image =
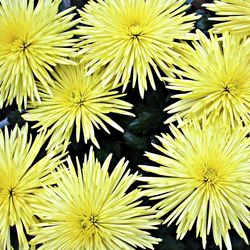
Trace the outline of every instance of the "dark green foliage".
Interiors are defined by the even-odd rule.
[[[211,28],[212,28],[214,22],[208,19],[212,16],[212,14],[205,10],[200,9],[196,11],[197,15],[201,15],[201,17],[198,21],[197,19],[196,25],[196,29],[197,28],[204,32],[204,33],[208,33],[207,31]]]
[[[8,118],[8,123],[9,121],[10,125],[15,126],[13,125],[18,124],[19,127],[23,126],[25,124],[25,120],[21,117],[21,113],[17,110],[13,110],[15,111],[10,111],[7,118]]]

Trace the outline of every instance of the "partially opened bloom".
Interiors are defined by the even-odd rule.
[[[53,70],[52,67],[58,64],[66,64],[73,63],[65,57],[72,56],[75,50],[71,47],[74,43],[72,31],[67,31],[74,26],[78,21],[71,21],[75,14],[68,14],[72,11],[72,7],[58,14],[58,6],[62,0],[47,0],[37,1],[36,7],[33,0],[17,0],[13,1],[5,0],[0,0],[0,93],[0,107],[10,104],[15,100],[20,110],[23,103],[25,108],[28,98],[40,100],[36,84],[36,80],[40,81],[48,93],[51,93],[49,87],[52,81],[50,74]]]
[[[119,161],[110,175],[108,171],[112,155],[108,156],[102,166],[95,157],[92,149],[89,154],[89,159],[85,154],[85,160],[83,166],[77,161],[76,170],[69,157],[67,162],[68,167],[63,165],[59,170],[59,177],[56,177],[57,182],[57,186],[48,186],[40,197],[40,204],[35,206],[37,216],[41,218],[42,222],[37,224],[34,233],[36,235],[32,242],[38,244],[43,244],[37,249],[72,249],[76,250],[79,249],[91,250],[96,249],[100,250],[121,249],[135,249],[138,247],[153,249],[153,244],[157,244],[160,240],[151,236],[146,230],[155,229],[159,222],[155,217],[155,211],[148,207],[140,205],[143,192],[137,188],[129,191],[128,190],[138,177],[137,173],[130,175],[130,170],[126,170],[128,163],[124,158]]]
[[[224,33],[220,39],[215,35],[210,34],[210,40],[199,31],[200,40],[194,42],[183,51],[182,59],[177,62],[179,69],[178,73],[181,78],[170,77],[166,79],[169,83],[167,88],[183,92],[172,96],[174,98],[181,99],[164,109],[171,113],[176,113],[184,118],[191,118],[195,117],[201,120],[204,115],[208,116],[208,122],[212,123],[218,119],[227,124],[231,124],[232,128],[243,122],[248,124],[250,120],[249,112],[250,114],[250,47],[247,41],[234,34]],[[175,120],[177,116],[173,115],[165,122],[171,122]]]
[[[163,146],[153,145],[161,154],[146,152],[145,155],[159,166],[141,166],[148,174],[153,173],[155,177],[141,177],[141,180],[148,183],[144,187],[148,188],[148,195],[155,200],[160,200],[154,207],[160,210],[157,217],[167,216],[164,223],[172,224],[176,219],[177,231],[177,238],[182,239],[189,230],[196,226],[196,237],[201,236],[204,249],[206,246],[206,237],[212,231],[215,243],[222,249],[222,238],[228,250],[232,249],[229,235],[229,231],[232,227],[244,240],[248,245],[248,239],[242,227],[241,223],[250,229],[250,198],[249,194],[250,184],[250,138],[245,136],[249,133],[250,127],[239,127],[233,132],[227,127],[208,125],[201,127],[197,121],[192,124],[186,125],[180,130],[171,124],[170,127],[173,137],[169,134],[163,134],[157,137]]]
[[[17,234],[19,246],[19,249],[29,249],[29,246],[26,237],[34,223],[36,223],[37,219],[34,215],[31,203],[36,203],[37,201],[36,196],[42,188],[42,184],[51,184],[55,182],[50,172],[60,164],[60,160],[65,154],[58,149],[51,152],[44,156],[38,156],[40,150],[45,141],[45,137],[44,134],[39,134],[33,141],[31,136],[28,132],[28,126],[26,125],[20,129],[16,126],[9,134],[7,127],[3,133],[0,129],[0,249],[13,249],[11,246],[11,240],[10,227],[15,227]]]
[[[209,19],[214,20],[221,22],[222,23],[216,23],[214,26],[214,31],[218,33],[220,33],[226,31],[231,31],[240,34],[244,36],[245,35],[249,36],[250,34],[250,1],[248,0],[215,0],[214,3],[205,4],[202,6],[204,6],[208,9],[215,12],[217,16]]]
[[[79,11],[82,18],[82,22],[83,26],[79,26],[77,32],[80,36],[81,40],[78,45],[81,49],[80,54],[84,53],[85,57],[88,62],[87,67],[90,67],[88,75],[106,65],[104,74],[102,77],[102,83],[105,84],[115,76],[114,86],[121,80],[123,82],[125,91],[131,77],[133,87],[138,84],[140,94],[142,98],[149,82],[154,90],[155,84],[153,70],[161,79],[160,69],[167,74],[171,74],[171,70],[175,58],[179,56],[176,49],[182,46],[176,39],[195,39],[194,35],[190,33],[194,26],[194,22],[198,17],[193,14],[185,15],[185,12],[190,5],[185,4],[185,0],[119,0],[115,1],[111,0],[101,0],[97,1],[91,0],[83,7],[83,11]]]
[[[99,71],[90,76],[85,76],[86,71],[81,64],[76,66],[72,65],[61,65],[56,67],[53,76],[55,80],[52,88],[52,96],[48,94],[43,85],[38,83],[42,102],[33,102],[28,107],[28,113],[22,116],[28,121],[38,121],[34,127],[41,127],[41,130],[49,129],[51,135],[48,147],[53,147],[59,143],[65,141],[65,146],[69,143],[74,126],[76,127],[76,141],[80,142],[80,135],[83,134],[85,144],[90,139],[98,148],[99,146],[95,134],[95,129],[103,128],[108,133],[110,132],[104,123],[105,122],[123,133],[123,129],[116,123],[106,114],[114,113],[133,116],[134,115],[126,110],[133,108],[128,102],[118,99],[126,94],[121,94],[112,87],[113,83],[112,80],[104,86],[100,84],[103,71]]]

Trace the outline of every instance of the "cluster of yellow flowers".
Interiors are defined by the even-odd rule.
[[[111,250],[143,248],[151,249],[162,240],[151,235],[149,230],[156,229],[162,223],[170,224],[176,220],[178,240],[196,225],[196,235],[202,237],[202,245],[206,248],[206,237],[212,232],[215,244],[221,249],[225,245],[228,250],[232,249],[229,232],[232,227],[248,245],[248,240],[242,225],[250,229],[250,115],[250,0],[223,0],[203,5],[217,14],[213,19],[216,23],[207,36],[200,31],[194,31],[194,23],[200,16],[186,13],[189,6],[185,0],[91,0],[77,13],[74,7],[58,12],[60,0],[0,0],[0,109],[14,103],[26,112],[21,116],[27,121],[36,123],[32,128],[39,128],[35,139],[29,132],[28,122],[21,128],[0,130],[0,249],[13,250],[11,228],[16,227],[19,249]],[[131,174],[127,168],[128,162],[123,157],[110,172],[111,153],[102,165],[95,157],[92,146],[83,163],[76,159],[72,159],[67,151],[74,129],[77,142],[89,142],[100,148],[94,131],[101,128],[109,133],[106,123],[123,133],[123,128],[109,117],[109,113],[134,116],[131,110],[133,105],[122,99],[128,86],[137,87],[142,99],[149,85],[156,90],[156,78],[169,89],[181,92],[171,97],[180,99],[164,109],[172,114],[165,122],[172,132],[157,137],[162,145],[153,145],[160,153],[145,152],[145,156],[158,166],[139,165],[147,175]],[[153,207],[142,205],[145,196],[158,201]],[[46,147],[46,155],[38,155],[42,147]],[[139,181],[143,183],[140,187],[133,188]]]

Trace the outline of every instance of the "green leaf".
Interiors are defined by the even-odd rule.
[[[125,144],[132,148],[140,150],[143,150],[147,148],[149,144],[149,140],[146,136],[142,136],[136,135],[128,131],[126,131],[125,133],[124,131],[123,137]]]
[[[131,123],[128,125],[128,129],[133,132],[136,133],[140,133],[140,132],[144,134],[151,130],[154,126],[155,127],[162,125],[164,118],[164,114],[162,110],[158,110],[149,108],[145,106],[141,106],[137,108],[136,113],[136,117],[138,118],[133,119]]]
[[[165,235],[164,239],[163,237],[162,240],[162,241],[157,248],[159,250],[185,250],[185,245],[180,241],[178,241],[173,237],[169,235]]]
[[[197,20],[196,24],[196,28],[200,29],[201,31],[206,32],[211,28],[212,28],[213,24],[213,21],[209,20],[209,17],[211,17],[211,14],[207,13],[205,12],[207,11],[202,10],[198,10],[196,11],[197,15],[202,15],[202,17],[201,18]]]
[[[8,116],[8,121],[10,124],[11,125],[15,125],[16,123],[20,126],[23,126],[25,124],[25,120],[21,117],[21,113],[18,111],[11,111]]]
[[[66,8],[63,1],[62,1],[59,6],[59,12],[61,12],[65,10]]]

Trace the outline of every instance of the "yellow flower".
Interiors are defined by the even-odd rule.
[[[31,228],[37,220],[34,214],[30,203],[36,203],[36,195],[41,189],[43,184],[50,184],[54,183],[53,176],[49,173],[60,164],[60,160],[65,154],[62,153],[58,156],[59,149],[52,151],[42,158],[37,158],[40,150],[45,141],[45,136],[42,134],[37,135],[33,141],[32,138],[28,133],[28,128],[27,124],[20,130],[16,125],[9,135],[7,127],[3,133],[0,129],[0,249],[12,249],[11,242],[10,227],[16,227],[19,245],[19,249],[29,249],[28,243],[26,237],[26,233],[29,234]]]
[[[248,0],[221,0],[219,1],[215,0],[214,3],[206,4],[202,5],[204,6],[208,9],[215,12],[218,17],[211,18],[211,20],[222,21],[222,23],[216,24],[214,26],[214,31],[218,33],[220,33],[226,31],[230,31],[238,33],[244,36],[245,35],[249,36],[250,34],[250,1]]]
[[[111,80],[106,86],[100,85],[102,75],[101,71],[97,72],[90,76],[85,76],[86,71],[81,64],[77,65],[62,65],[55,67],[55,72],[52,74],[55,80],[53,85],[51,88],[52,96],[48,94],[45,88],[40,83],[39,85],[41,93],[42,102],[33,102],[31,107],[30,105],[27,113],[22,116],[28,121],[38,121],[34,127],[41,127],[41,130],[49,129],[48,132],[51,136],[48,148],[53,147],[59,143],[65,141],[66,147],[69,142],[74,126],[76,126],[76,139],[79,143],[81,132],[83,134],[85,144],[90,139],[99,149],[99,145],[95,136],[95,128],[100,129],[100,127],[109,133],[109,131],[103,121],[104,121],[119,131],[123,132],[122,128],[110,118],[109,118],[107,114],[114,113],[133,116],[133,114],[125,110],[132,109],[132,104],[119,99],[126,94],[120,94],[112,87],[113,83]]]
[[[91,148],[88,159],[85,154],[85,160],[82,167],[77,159],[76,170],[69,157],[67,161],[68,167],[64,165],[59,169],[57,177],[57,186],[48,186],[40,197],[40,204],[35,206],[37,216],[41,218],[43,222],[37,223],[34,231],[35,237],[31,242],[37,244],[43,244],[37,249],[59,249],[64,250],[75,249],[95,250],[128,249],[136,249],[137,246],[142,248],[153,249],[153,244],[157,244],[160,240],[151,236],[146,230],[155,229],[159,222],[155,217],[155,211],[148,207],[144,206],[139,206],[144,193],[138,189],[128,190],[138,177],[137,173],[130,175],[130,170],[126,170],[128,163],[124,158],[119,161],[110,175],[108,171],[112,156],[113,155],[109,155],[101,167]]]
[[[74,49],[70,47],[74,44],[72,39],[73,31],[67,31],[79,22],[71,20],[75,14],[66,15],[74,9],[72,8],[57,14],[60,0],[48,0],[38,1],[37,5],[34,4],[34,0],[17,0],[13,1],[5,0],[0,0],[0,77],[1,81],[0,86],[0,107],[10,104],[15,100],[20,110],[23,103],[26,109],[27,98],[41,100],[36,85],[36,79],[41,82],[48,93],[51,93],[49,86],[52,81],[50,74],[53,70],[52,66],[59,64],[66,64],[73,63],[65,57],[73,55]]]
[[[249,194],[250,184],[250,138],[245,136],[249,133],[250,127],[239,127],[233,132],[228,128],[210,125],[200,126],[198,122],[195,122],[191,125],[183,126],[180,131],[171,123],[170,128],[174,138],[169,134],[164,134],[160,137],[157,137],[163,146],[153,145],[161,154],[146,152],[146,156],[151,160],[161,166],[139,166],[144,170],[150,173],[153,173],[155,177],[141,177],[140,180],[149,183],[143,187],[148,188],[148,195],[156,200],[160,200],[154,208],[160,209],[158,217],[168,214],[164,222],[170,224],[177,219],[177,238],[182,239],[188,231],[196,224],[196,237],[201,236],[204,249],[206,246],[206,237],[212,230],[215,243],[222,249],[222,238],[228,250],[232,249],[228,230],[234,228],[236,231],[244,240],[248,245],[248,240],[246,235],[243,230],[241,223],[250,229],[250,198]]]
[[[171,74],[175,58],[179,56],[177,51],[182,45],[175,40],[178,39],[194,39],[195,35],[188,32],[193,29],[195,20],[199,18],[193,14],[189,15],[184,15],[189,5],[184,4],[185,0],[119,0],[115,1],[111,0],[106,0],[95,1],[91,0],[83,7],[83,11],[79,11],[82,18],[81,22],[84,26],[79,26],[77,32],[81,37],[78,45],[81,49],[79,54],[84,54],[88,62],[86,67],[90,67],[88,75],[105,65],[105,72],[102,78],[102,83],[105,84],[115,77],[114,86],[120,81],[123,82],[123,90],[125,90],[131,77],[133,89],[137,83],[142,98],[148,84],[147,78],[153,89],[155,89],[155,84],[153,70],[161,80],[160,69],[167,74]]]
[[[195,117],[201,120],[204,115],[208,115],[208,122],[214,123],[218,119],[224,123],[231,124],[232,128],[243,122],[248,124],[250,120],[249,114],[250,110],[250,47],[247,43],[247,40],[243,40],[236,35],[224,33],[221,39],[214,35],[210,34],[210,40],[199,31],[200,41],[194,41],[191,46],[187,47],[183,53],[182,59],[178,61],[180,79],[171,77],[165,79],[170,82],[167,88],[184,92],[179,94],[173,95],[174,98],[182,99],[167,107],[168,113],[176,113],[184,118],[191,118]],[[177,116],[172,116],[165,122],[171,122],[175,120]]]

